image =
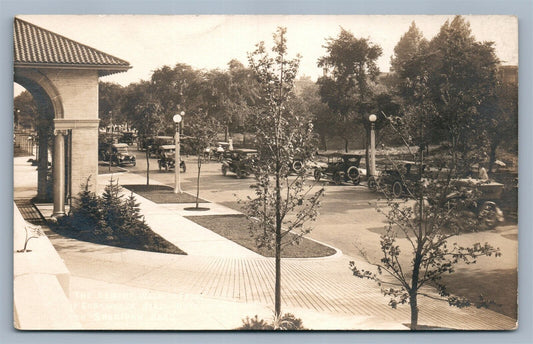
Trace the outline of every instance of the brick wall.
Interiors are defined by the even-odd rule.
[[[81,188],[86,182],[89,175],[91,178],[89,182],[91,186],[92,191],[96,191],[98,170],[98,133],[97,128],[79,128],[77,129],[72,129],[72,160],[71,164],[72,168],[71,184],[72,188],[72,196],[76,197]]]

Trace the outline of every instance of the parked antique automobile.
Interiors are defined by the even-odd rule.
[[[390,192],[395,197],[401,197],[407,189],[406,183],[413,182],[420,180],[420,164],[410,161],[391,161],[383,165],[383,167],[376,178],[376,176],[369,178],[368,185],[370,189],[380,189],[383,191]],[[426,170],[426,165],[422,165],[422,178]]]
[[[481,229],[492,229],[500,223],[504,221],[504,217],[503,213],[496,202],[500,200],[504,189],[504,185],[500,183],[488,180],[475,179],[471,178],[464,178],[451,181],[455,187],[463,188],[470,192],[476,192],[477,196],[475,202],[469,204],[469,206],[463,211],[459,220],[465,216],[478,221],[478,227]],[[462,200],[462,196],[459,194],[457,195],[453,194],[448,195],[449,202],[454,202],[458,200]]]
[[[324,157],[328,160],[321,163],[317,163],[314,172],[314,177],[317,182],[323,179],[327,179],[332,181],[338,185],[344,182],[350,182],[357,186],[360,183],[361,175],[359,168],[362,155],[343,153],[331,153],[327,154],[319,154],[318,157]]]
[[[164,169],[165,171],[169,171],[171,169],[175,168],[175,145],[161,145],[157,153],[159,169],[160,171]],[[185,161],[180,159],[180,169],[184,174],[186,171],[186,166]]]
[[[139,141],[139,150],[148,150],[148,157],[157,157],[157,153],[162,145],[170,145],[174,144],[174,137],[170,136],[154,136],[152,137],[144,138]]]
[[[254,159],[257,155],[257,151],[253,149],[236,149],[226,153],[226,157],[222,162],[221,170],[223,175],[226,176],[228,171],[235,173],[237,178],[241,178],[252,174],[252,170]]]
[[[121,165],[119,166],[128,165],[136,166],[136,160],[135,156],[128,151],[128,145],[124,143],[118,143],[110,145],[109,149],[102,151],[104,161],[109,161],[111,165]]]
[[[121,143],[125,143],[129,145],[132,145],[134,142],[136,138],[136,134],[134,132],[128,131],[130,132],[122,132],[122,133],[118,140],[120,144]]]
[[[446,195],[445,204],[449,207],[459,209],[455,217],[457,227],[465,227],[477,220],[477,227],[483,229],[491,229],[504,220],[503,213],[496,202],[500,199],[504,188],[503,184],[488,180],[470,178],[450,179],[450,192]],[[399,161],[392,163],[380,172],[374,187],[395,197],[414,197],[408,192],[408,188],[413,187],[415,182],[422,181],[436,180],[442,177],[443,169],[433,169],[429,166],[423,164],[421,169],[420,164],[410,161]],[[413,215],[418,218],[419,212],[418,203],[416,203]],[[466,202],[466,194],[475,194],[472,200]],[[446,182],[446,177],[442,179]],[[428,202],[427,198],[424,202]],[[461,206],[457,208],[460,203]]]
[[[220,162],[224,159],[225,154],[229,149],[229,144],[228,142],[218,141],[215,146],[210,147],[210,148],[211,153],[212,151],[211,158]]]

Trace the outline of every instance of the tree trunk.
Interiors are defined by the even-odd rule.
[[[347,154],[348,150],[348,146],[349,142],[347,138],[344,138],[344,145],[345,151]]]
[[[276,176],[275,174],[276,183],[276,198],[275,207],[276,225],[275,248],[275,316],[278,317],[281,315],[281,229],[282,225],[281,218],[281,182],[280,184],[281,175],[280,177],[281,164],[279,152],[280,148],[278,144],[278,140],[276,136]],[[278,131],[276,129],[276,135]]]
[[[411,314],[410,326],[410,330],[412,331],[416,331],[418,326],[418,312],[419,312],[417,304],[417,293],[416,291],[412,293],[411,292],[409,298]]]
[[[327,151],[327,140],[326,135],[321,135],[322,144],[324,148],[325,151]]]
[[[276,219],[276,241],[275,264],[275,314],[278,318],[281,314],[281,222],[278,226],[278,219]]]
[[[149,185],[149,173],[150,169],[149,154],[149,149],[150,148],[146,147],[146,158],[147,166],[146,181],[146,185]],[[178,164],[178,169],[179,167],[179,162]],[[111,159],[110,162],[111,164]]]
[[[488,172],[490,173],[494,172],[493,171],[494,164],[496,160],[496,150],[498,146],[498,144],[496,143],[494,143],[490,145],[489,160]]]
[[[197,183],[196,202],[196,207],[198,210],[199,204],[199,199],[200,181],[200,175],[202,162],[201,161],[201,154],[198,154],[198,159],[197,164],[198,164]]]

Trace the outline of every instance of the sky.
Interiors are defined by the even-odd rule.
[[[165,16],[155,15],[23,15],[18,17],[29,22],[127,61],[133,66],[128,72],[102,77],[102,81],[118,83],[123,86],[142,80],[148,80],[153,71],[165,65],[173,66],[177,63],[186,63],[197,69],[227,69],[228,61],[236,59],[247,65],[247,53],[253,51],[256,43],[264,41],[269,48],[272,43],[272,35],[278,26],[286,26],[289,56],[302,55],[299,76],[310,76],[314,81],[323,71],[316,66],[318,58],[325,55],[326,51],[323,46],[328,38],[338,36],[341,27],[352,32],[358,38],[363,37],[382,47],[384,53],[377,62],[381,71],[388,72],[394,47],[413,21],[428,40],[434,37],[446,20],[451,20],[454,16],[430,15],[390,15],[386,16],[370,15],[331,15],[269,15],[171,15]],[[516,16],[479,15],[475,16],[464,16],[471,26],[472,33],[478,41],[494,41],[497,55],[504,65],[518,65],[518,26]],[[24,89],[15,84],[15,96]]]

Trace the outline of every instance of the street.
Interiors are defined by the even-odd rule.
[[[365,255],[371,262],[378,262],[382,255],[379,249],[380,235],[387,224],[384,216],[376,211],[376,202],[384,207],[385,202],[376,200],[381,196],[369,190],[364,184],[356,186],[346,183],[339,185],[327,182],[316,184],[310,175],[307,183],[317,189],[320,185],[326,189],[316,222],[310,224],[313,229],[308,237],[333,246],[349,256],[359,259],[366,259]],[[445,277],[451,291],[458,290],[466,296],[477,298],[481,292],[485,295],[496,294],[497,298],[503,297],[499,303],[506,303],[504,295],[508,293],[511,299],[516,296],[517,245],[517,224],[498,227],[490,231],[463,234],[456,239],[458,244],[471,245],[477,242],[490,244],[501,249],[502,257],[482,257],[473,265],[459,264],[456,273]],[[244,200],[254,192],[249,186],[254,182],[253,177],[237,179],[233,173],[223,176],[221,172],[221,164],[214,161],[202,164],[200,183],[200,197],[207,200],[218,203],[237,210],[241,207],[237,200]],[[188,168],[185,174],[181,174],[182,190],[195,195],[196,189],[197,163],[196,157],[184,157]],[[159,171],[156,159],[150,159],[150,178],[159,182],[170,186],[174,185],[174,172]],[[131,148],[137,157],[137,165],[133,167],[124,167],[131,172],[146,175],[146,161],[144,153]],[[411,252],[407,239],[397,238],[402,252]],[[510,309],[502,312],[509,316],[514,316],[516,309],[513,303],[504,305]],[[402,254],[403,263],[408,264],[411,258],[410,254]],[[495,291],[500,283],[505,290]],[[351,273],[347,265],[346,274]]]

